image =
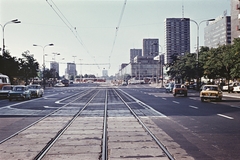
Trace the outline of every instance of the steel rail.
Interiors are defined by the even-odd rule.
[[[108,154],[107,150],[108,152],[107,141],[107,135],[108,137],[107,132],[107,110],[108,106],[107,108],[108,100],[108,90],[106,90],[105,101],[104,114],[103,129],[103,136],[102,151],[102,160],[107,160],[108,158]]]
[[[51,112],[38,120],[34,122],[22,129],[17,132],[16,132],[10,136],[6,138],[1,141],[0,140],[0,144],[1,144],[15,136],[31,127],[32,126],[43,120],[57,112],[65,107],[71,103],[77,100],[78,99],[80,98],[77,98],[72,101],[66,104],[61,107],[60,107],[57,109]],[[82,96],[83,96],[89,93],[95,89],[90,89],[92,90],[88,90],[87,93],[86,93],[82,94],[83,93],[84,91],[80,93],[78,93],[83,95],[79,95]]]
[[[35,156],[34,160],[41,160],[46,154],[55,143],[62,135],[68,128],[76,119],[83,111],[89,104],[93,99],[100,91],[99,89],[98,91],[93,94],[86,103],[83,108],[78,111],[68,123],[66,123],[66,125],[60,130],[59,131],[54,138],[52,138],[42,150]]]
[[[127,103],[120,95],[116,90],[115,88],[114,90],[115,92],[121,100],[128,108],[130,111],[139,122],[143,127],[150,135],[155,141],[158,145],[160,147],[170,160],[175,160],[174,158],[166,148],[158,139],[143,122],[137,115],[133,110]]]

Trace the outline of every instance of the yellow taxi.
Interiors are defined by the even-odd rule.
[[[221,101],[223,96],[222,92],[219,86],[217,85],[206,85],[202,86],[200,94],[201,101],[203,102],[203,101],[208,99],[209,100],[214,100]]]

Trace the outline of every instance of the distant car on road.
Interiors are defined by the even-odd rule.
[[[122,82],[121,86],[122,85],[123,86],[127,86],[127,82]]]
[[[173,88],[173,92],[172,90],[173,96],[176,96],[177,94],[184,95],[186,97],[188,92],[187,87],[185,85],[179,84],[175,84]]]
[[[221,90],[219,86],[217,85],[204,85],[201,90],[200,95],[201,100],[203,103],[203,101],[208,99],[209,100],[213,100],[222,101],[222,99],[223,95]]]
[[[53,86],[58,87],[62,87],[66,86],[62,83],[60,82],[58,83],[57,83]]]
[[[4,85],[0,91],[0,98],[7,98],[8,97],[8,93],[13,89],[13,85]]]
[[[168,93],[172,93],[174,85],[174,83],[170,83],[166,84],[165,89],[167,94]]]
[[[28,87],[31,92],[31,97],[42,97],[44,93],[44,91],[42,87],[41,86],[41,85],[34,84],[36,85],[32,84],[34,85],[29,85]]]
[[[240,83],[235,82],[233,83],[228,84],[230,85],[224,85],[222,88],[222,91],[228,91],[228,86],[229,86],[229,91],[232,92],[233,92],[233,88],[239,84]]]
[[[28,88],[27,86],[21,85],[17,85],[15,86],[14,86],[12,90],[8,93],[8,97],[9,101],[13,101],[11,100],[13,99],[19,100],[18,99],[24,100],[31,99],[31,92]]]
[[[240,93],[240,84],[236,85],[238,86],[233,87],[233,92],[235,92]]]

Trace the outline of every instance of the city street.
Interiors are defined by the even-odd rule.
[[[93,92],[98,90],[97,96],[89,106],[89,111],[83,112],[83,117],[103,117],[102,109],[99,105],[104,106],[105,91],[109,92],[109,96],[107,102],[109,106],[107,113],[109,123],[108,134],[108,138],[111,142],[111,132],[115,129],[110,127],[111,121],[120,118],[124,121],[129,118],[129,112],[120,108],[124,105],[117,97],[118,94],[123,98],[126,104],[128,104],[164,146],[175,159],[198,159],[217,160],[238,159],[240,156],[239,149],[240,151],[240,94],[233,93],[233,94],[224,93],[223,101],[219,102],[211,101],[201,102],[198,91],[192,90],[188,90],[188,97],[178,96],[174,97],[171,93],[165,93],[165,88],[158,87],[155,85],[144,84],[140,85],[114,86],[107,83],[81,83],[77,84],[73,84],[68,87],[64,87],[46,88],[42,98],[35,98],[25,101],[14,101],[10,102],[6,99],[0,99],[0,154],[3,153],[5,148],[1,146],[8,146],[10,150],[15,147],[7,144],[11,139],[16,138],[18,133],[25,132],[29,125],[36,126],[39,122],[43,121],[45,116],[56,111],[53,116],[63,118],[74,115],[78,105],[84,106],[85,102],[84,99],[90,98],[92,94],[86,94],[91,90]],[[155,155],[153,150],[148,150],[151,157],[159,156],[164,157],[163,155]],[[59,112],[55,110],[70,104],[69,108],[63,110]],[[110,154],[111,143],[108,141],[109,149],[109,156],[114,156]],[[80,100],[73,102],[76,98],[83,96]],[[118,93],[112,92],[111,88],[115,88]],[[133,147],[132,152],[139,150]],[[131,126],[137,125],[132,122]],[[125,141],[131,141],[130,139]]]

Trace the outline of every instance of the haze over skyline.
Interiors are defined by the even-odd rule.
[[[94,74],[101,77],[103,68],[108,70],[108,75],[114,75],[119,69],[120,63],[129,63],[130,59],[130,49],[136,48],[142,50],[142,42],[144,38],[158,38],[164,52],[164,20],[167,18],[179,18],[184,17],[189,18],[197,22],[218,17],[227,9],[227,15],[230,15],[230,0],[140,0],[113,0],[109,1],[99,0],[34,0],[0,0],[1,4],[0,11],[0,24],[2,25],[14,19],[18,19],[22,22],[19,24],[7,24],[4,31],[5,49],[10,51],[11,55],[20,58],[23,52],[29,50],[30,52],[39,63],[41,67],[43,63],[43,55],[42,48],[37,46],[34,47],[33,44],[44,46],[50,43],[55,45],[45,47],[46,58],[46,68],[50,67],[49,62],[53,60],[54,56],[52,53],[60,53],[60,55],[56,55],[56,61],[60,62],[60,75],[63,75],[66,67],[65,63],[74,61],[78,64],[83,63],[84,65],[77,65],[77,72],[84,74]],[[197,28],[195,24],[191,22],[190,35],[191,39],[190,42],[191,52],[194,52],[196,48],[196,34]],[[203,32],[205,23],[202,23],[200,27],[200,45],[202,47],[204,38]],[[1,49],[2,47],[2,41],[0,41]],[[91,65],[96,63],[102,65]]]

